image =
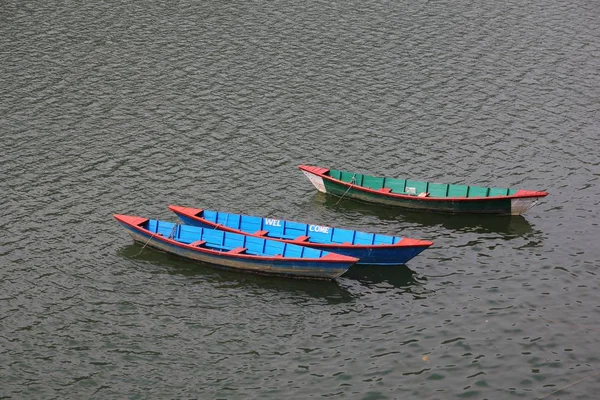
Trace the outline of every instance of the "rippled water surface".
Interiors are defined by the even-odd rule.
[[[5,1],[0,5],[0,221],[0,398],[110,398],[295,399],[308,398],[397,399],[592,399],[600,390],[600,301],[599,280],[600,14],[597,2],[556,0],[462,1],[178,1]],[[115,212],[175,220],[166,205],[178,204],[332,225],[433,240],[436,244],[401,268],[356,268],[335,282],[300,281],[215,270],[134,245],[111,217]],[[333,199],[316,192],[296,165],[310,164],[382,175],[548,191],[550,195],[523,217],[470,217],[410,212]]]

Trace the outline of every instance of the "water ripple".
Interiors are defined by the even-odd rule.
[[[594,3],[553,1],[397,3],[384,2],[168,3],[148,0],[134,3],[88,3],[6,2],[0,15],[0,202],[3,233],[0,250],[3,313],[0,317],[0,397],[120,398],[124,397],[259,398],[305,397],[384,398],[540,398],[551,394],[582,400],[597,391],[598,264],[600,253],[592,240],[598,236],[598,103],[599,21]],[[175,220],[166,206],[171,203],[265,215],[434,240],[435,245],[402,268],[355,268],[337,282],[300,282],[219,271],[134,245],[112,219],[112,213],[128,213]],[[486,218],[416,213],[333,199],[315,192],[295,166],[313,164],[386,175],[550,191],[551,195],[524,217]]]

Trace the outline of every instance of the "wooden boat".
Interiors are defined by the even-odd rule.
[[[258,237],[264,237],[290,244],[300,244],[305,246],[358,258],[357,264],[378,265],[402,265],[433,244],[433,242],[408,238],[363,232],[358,231],[277,219],[235,214],[172,205],[168,207],[186,224],[221,230]]]
[[[343,198],[349,198],[373,203],[403,207],[411,209],[457,213],[474,213],[520,215],[535,205],[539,199],[548,195],[546,191],[535,191],[500,188],[437,183],[398,178],[389,178],[314,166],[300,165],[299,168],[319,191]]]
[[[217,230],[179,224],[140,217],[115,214],[114,218],[124,227],[135,241],[154,248],[192,260],[204,262],[223,268],[241,270],[254,273],[286,276],[300,278],[325,279],[333,279],[340,276],[359,260],[356,258],[293,244]]]

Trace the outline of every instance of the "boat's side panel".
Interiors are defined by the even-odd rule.
[[[323,178],[319,176],[303,170],[303,172],[305,175],[316,188],[318,190],[323,193],[327,193],[326,187]]]
[[[408,246],[404,247],[398,246],[379,246],[361,247],[357,246],[337,247],[330,247],[324,248],[314,244],[314,247],[344,255],[359,258],[357,265],[377,265],[382,266],[391,265],[403,265],[426,249],[428,246]]]
[[[311,240],[319,234],[327,235],[329,228],[344,233],[352,231],[335,228],[325,227],[315,225],[313,230],[318,232],[313,232],[310,242],[297,243],[312,248],[359,258],[358,264],[379,265],[401,265],[406,263],[427,248],[428,246],[419,245],[411,246],[393,246],[381,245],[359,246],[342,246],[330,241],[319,243]],[[185,224],[205,227],[209,227],[200,219],[192,218],[178,211],[177,215]],[[391,236],[375,235],[375,240],[380,244],[385,237],[388,244],[397,243],[401,238]],[[290,240],[286,241],[290,243],[296,243]],[[331,239],[331,233],[327,238]],[[343,238],[340,243],[345,241]],[[247,234],[247,232],[240,232]]]
[[[351,198],[367,202],[396,206],[419,210],[426,210],[456,213],[479,213],[502,214],[511,214],[511,199],[494,199],[468,200],[470,201],[446,199],[444,200],[424,199],[416,197],[398,196],[391,196],[384,193],[380,193],[362,190],[354,187],[349,188],[348,186],[326,179],[321,178],[324,184],[326,193],[340,197]],[[305,174],[310,174],[305,171]]]
[[[286,258],[265,260],[242,257],[235,257],[218,254],[212,254],[209,252],[203,252],[182,246],[177,246],[155,236],[153,237],[127,225],[122,224],[135,241],[153,247],[157,249],[189,259],[199,261],[226,268],[242,270],[257,273],[261,273],[290,276],[303,278],[326,279],[332,279],[338,277],[348,270],[352,263],[334,263],[316,260],[312,261],[290,260]]]
[[[384,178],[372,176],[344,171],[313,166],[302,165],[298,166],[320,191],[340,197],[351,198],[368,202],[408,208],[412,209],[456,213],[480,213],[491,214],[520,215],[535,205],[539,199],[548,195],[547,191],[533,191],[504,188],[491,188],[453,184],[442,184],[420,181],[416,181],[392,178]]]
[[[515,198],[511,200],[511,215],[520,215],[522,214],[537,204],[539,200],[538,198]]]

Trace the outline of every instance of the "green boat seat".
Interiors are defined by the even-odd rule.
[[[357,174],[345,171],[341,171],[340,181],[341,179],[341,181],[350,183],[354,179]]]
[[[341,180],[341,171],[339,170],[330,170],[329,175],[331,177],[338,180]]]
[[[394,193],[404,193],[405,186],[406,184],[406,180],[402,179],[388,178],[387,177],[384,183],[384,188],[388,188]]]
[[[489,195],[490,197],[497,196],[506,196],[508,193],[508,189],[506,188],[490,188],[489,191]]]
[[[487,187],[469,186],[468,195],[468,197],[472,198],[473,197],[487,197],[489,189]]]
[[[446,184],[434,183],[429,183],[428,192],[429,190],[429,196],[432,197],[447,197],[448,187],[450,185]]]
[[[467,195],[468,190],[468,186],[462,185],[451,184],[448,189],[448,193],[447,197],[466,197]]]
[[[420,181],[407,180],[406,182],[405,193],[410,194],[418,195],[421,193],[427,193],[428,191],[428,182]]]
[[[384,179],[383,177],[377,177],[365,175],[363,178],[362,186],[368,188],[375,190],[379,190],[383,187]]]

